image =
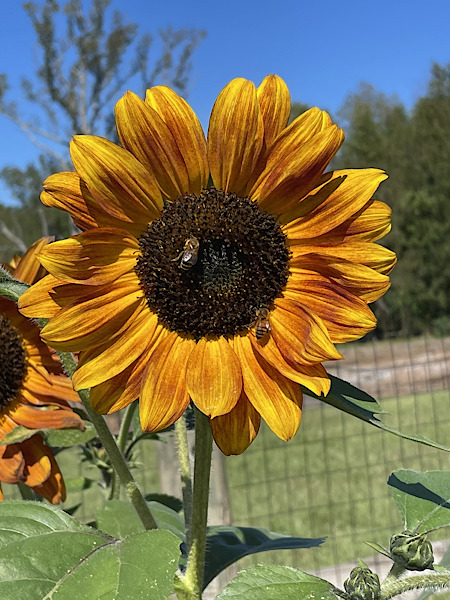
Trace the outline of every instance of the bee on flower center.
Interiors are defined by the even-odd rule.
[[[199,240],[194,236],[190,236],[192,237],[187,238],[183,247],[182,251],[171,261],[174,262],[179,261],[179,268],[184,270],[188,270],[196,264],[198,260],[199,246]]]
[[[265,334],[270,332],[271,329],[269,321],[269,309],[265,308],[266,307],[262,307],[256,310],[255,334],[257,340],[261,339]]]

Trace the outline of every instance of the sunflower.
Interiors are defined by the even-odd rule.
[[[325,112],[313,107],[287,125],[290,108],[289,91],[281,78],[270,74],[259,87],[241,77],[230,82],[219,95],[212,110],[207,139],[191,106],[168,87],[156,86],[147,91],[145,101],[128,91],[114,109],[120,146],[103,138],[89,135],[75,136],[70,147],[75,171],[55,174],[44,181],[43,204],[67,210],[83,233],[45,247],[38,257],[50,274],[21,297],[20,307],[24,315],[51,318],[42,332],[43,339],[57,349],[79,352],[79,363],[73,379],[75,389],[91,388],[91,404],[99,413],[109,413],[125,407],[139,397],[142,429],[153,433],[175,423],[191,401],[209,417],[215,441],[225,454],[242,453],[258,433],[261,416],[280,439],[289,440],[300,426],[302,402],[301,384],[317,394],[327,394],[331,383],[321,362],[343,358],[334,345],[359,338],[374,328],[377,321],[367,305],[387,291],[395,254],[374,243],[390,230],[390,208],[371,197],[386,175],[378,169],[324,171],[344,141],[344,134]]]
[[[13,301],[0,296],[0,444],[6,435],[21,426],[32,430],[48,428],[84,427],[82,420],[71,408],[67,401],[77,401],[78,396],[73,390],[70,379],[65,376],[56,354],[41,341],[39,327],[21,315]],[[1,482],[12,484],[23,482],[38,494],[55,504],[65,499],[65,487],[62,475],[50,448],[45,445],[41,435],[37,433],[22,441],[0,446],[0,500],[3,500]],[[22,258],[15,257],[10,265],[1,265],[19,280],[31,284],[44,275],[45,271],[36,259],[36,254],[50,241],[46,237],[32,245]]]

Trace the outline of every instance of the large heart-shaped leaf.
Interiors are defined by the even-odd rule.
[[[226,586],[215,600],[294,600],[305,599],[336,600],[336,596],[333,592],[334,588],[332,584],[324,580],[287,566],[275,565],[258,565],[242,572]]]
[[[173,589],[173,578],[178,565],[180,540],[168,531],[146,531],[135,533],[122,540],[113,537],[78,522],[58,508],[41,503],[25,501],[8,501],[0,504],[0,598],[11,600],[54,600],[84,600],[88,598],[107,600],[129,600],[148,597],[151,589],[151,597],[160,600],[166,599]]]
[[[391,493],[402,514],[405,529],[413,531],[418,527],[418,532],[425,532],[433,529],[450,525],[450,471],[437,471],[419,472],[411,470],[396,470],[389,476],[388,483]]]

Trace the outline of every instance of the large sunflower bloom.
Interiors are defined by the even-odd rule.
[[[215,441],[225,454],[242,453],[257,434],[261,417],[282,440],[289,440],[300,426],[302,399],[300,383],[318,394],[327,394],[331,383],[321,362],[342,358],[333,344],[358,339],[376,326],[374,315],[366,305],[380,297],[389,287],[388,273],[395,263],[395,254],[373,242],[390,230],[390,208],[370,198],[386,175],[375,169],[323,172],[343,142],[344,134],[318,107],[307,111],[287,127],[291,101],[285,82],[272,74],[257,88],[246,79],[235,79],[222,90],[212,110],[207,140],[191,107],[172,90],[161,85],[148,90],[144,101],[129,91],[116,105],[116,123],[121,146],[96,136],[76,136],[70,147],[75,171],[56,174],[45,180],[42,202],[67,210],[83,233],[45,247],[38,258],[51,274],[23,296],[20,304],[23,314],[51,318],[41,334],[54,348],[79,352],[79,363],[73,379],[75,390],[91,387],[91,405],[102,414],[117,411],[140,397],[140,417],[143,430],[158,431],[177,421],[191,401],[209,417]]]
[[[42,342],[38,326],[21,315],[13,301],[0,296],[0,444],[6,435],[21,426],[32,429],[76,427],[83,428],[83,421],[71,408],[67,401],[76,401],[79,397],[73,390],[70,379],[63,374],[61,365],[54,352]],[[23,482],[37,493],[55,504],[66,498],[64,480],[50,448],[44,444],[42,436],[37,433],[20,442],[0,445],[0,501],[3,500],[1,482],[12,484]],[[15,257],[10,265],[1,265],[17,279],[30,284],[38,280],[45,273],[35,256],[49,241],[44,238],[32,246],[25,254],[22,259]]]

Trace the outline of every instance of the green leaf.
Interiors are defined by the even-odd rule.
[[[86,430],[82,431],[78,428],[56,429],[47,428],[45,429],[32,429],[22,426],[17,426],[0,441],[0,446],[7,445],[15,443],[19,443],[29,438],[38,433],[42,435],[48,445],[56,447],[68,447],[84,443],[92,439],[96,436],[96,430],[90,421],[84,421]]]
[[[78,428],[54,429],[46,429],[41,431],[48,445],[56,447],[69,447],[85,443],[96,437],[97,434],[94,425],[89,421],[84,421],[85,429],[83,432]]]
[[[9,299],[17,303],[18,300],[23,293],[30,287],[28,284],[15,280],[5,269],[0,269],[0,295]]]
[[[270,550],[318,547],[326,538],[307,538],[291,537],[261,528],[222,526],[213,526],[208,528],[204,581],[205,588],[221,571],[241,558],[248,555]]]
[[[410,470],[396,470],[389,476],[388,483],[392,495],[402,515],[404,523],[404,528],[414,532],[417,528],[419,533],[426,532],[433,529],[450,525],[450,471],[438,471],[418,472]]]
[[[149,493],[144,496],[146,501],[154,501],[164,505],[170,508],[179,514],[183,508],[183,504],[181,500],[177,497],[165,494],[155,493]]]
[[[224,588],[222,592],[217,596],[216,600],[256,600],[300,600],[314,599],[321,600],[336,600],[336,596],[333,592],[334,588],[331,583],[288,566],[274,565],[258,565],[242,572]]]
[[[168,531],[146,531],[133,534],[122,541],[79,523],[60,509],[49,505],[27,501],[8,501],[0,504],[0,598],[11,600],[84,600],[88,598],[107,600],[131,600],[150,597],[159,600],[167,599],[173,588],[173,579],[178,564],[180,540]]]
[[[174,578],[178,566],[179,548],[179,540],[168,531],[160,530],[138,532],[121,541],[116,541],[100,548],[88,556],[57,583],[42,600],[84,600],[88,599],[111,600],[145,600],[149,598],[153,600],[165,600],[173,592]]]
[[[128,502],[120,500],[111,500],[106,502],[104,508],[97,513],[97,524],[100,529],[113,536],[122,539],[129,534],[138,532],[143,530],[143,526],[133,506]],[[185,541],[185,532],[184,521],[180,515],[175,511],[164,505],[157,502],[148,502],[148,505],[154,517],[159,529],[169,530],[178,537],[181,541]]]
[[[11,600],[41,600],[51,590],[55,583],[89,553],[97,547],[111,540],[107,536],[79,523],[60,509],[43,503],[27,501],[9,501],[0,504],[0,598]]]
[[[95,479],[88,478],[81,476],[79,477],[65,478],[65,481],[67,492],[80,492],[86,489],[89,489],[93,484],[97,483]]]
[[[337,377],[330,375],[331,385],[330,391],[325,397],[317,395],[302,386],[304,392],[311,397],[318,399],[381,429],[402,438],[417,442],[431,447],[450,452],[450,448],[427,438],[421,435],[407,434],[394,429],[383,423],[376,415],[385,413],[376,400],[366,393],[347,382],[344,381]]]

